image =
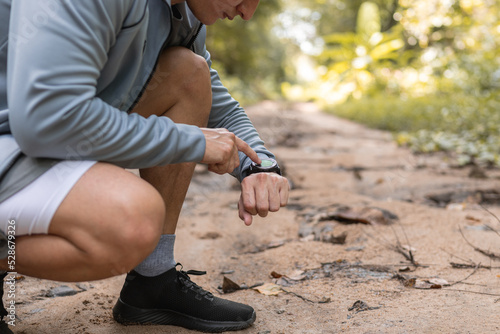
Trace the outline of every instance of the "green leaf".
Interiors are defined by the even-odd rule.
[[[375,60],[385,58],[395,51],[399,50],[405,46],[404,40],[400,39],[396,39],[379,45],[372,49],[371,53],[370,51],[370,56]]]
[[[381,22],[379,8],[377,4],[373,2],[367,1],[361,5],[358,13],[357,26],[357,33],[367,42],[373,34],[381,32]]]
[[[351,32],[348,32],[344,33],[335,33],[327,35],[323,37],[324,42],[328,44],[338,44],[345,45],[354,44],[358,44],[359,40],[359,36],[355,33]]]

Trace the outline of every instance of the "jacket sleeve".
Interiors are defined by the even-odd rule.
[[[9,40],[8,69],[8,94],[10,127],[16,141],[24,153],[29,156],[62,159],[91,160],[110,162],[126,168],[143,168],[172,163],[202,160],[205,149],[205,139],[200,129],[194,126],[175,124],[168,118],[152,116],[146,119],[136,114],[128,114],[111,106],[96,96],[96,87],[100,72],[107,60],[107,54],[123,26],[132,26],[140,22],[134,22],[134,13],[145,8],[147,1],[128,0],[112,1],[103,0],[81,1],[49,0],[12,0]]]
[[[271,158],[275,159],[275,156],[268,150],[264,147],[264,142],[260,137],[257,131],[248,117],[244,110],[236,100],[231,96],[226,87],[224,87],[216,70],[212,69],[210,56],[209,52],[204,49],[204,56],[210,68],[212,87],[212,109],[210,115],[208,126],[212,128],[224,128],[232,132],[251,146],[261,158]],[[243,153],[239,152],[240,166],[234,170],[231,174],[239,180],[243,180],[242,172],[248,168],[252,161]]]

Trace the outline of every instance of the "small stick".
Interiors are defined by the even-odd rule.
[[[485,224],[482,225],[484,226],[491,231],[495,232],[498,236],[500,236],[500,232],[499,232],[490,226]]]
[[[480,205],[482,208],[496,219],[498,223],[500,223],[500,219],[492,212],[486,208],[486,207],[481,204]],[[500,236],[500,234],[499,232],[488,225],[484,224],[484,226],[485,226],[492,231],[493,231],[498,235]]]
[[[475,263],[471,260],[467,260],[458,256],[457,255],[450,252],[449,252],[443,248],[441,247],[440,249],[453,257],[455,257],[463,261],[468,262],[472,264],[471,268],[474,268]]]
[[[486,293],[474,291],[471,291],[459,289],[452,289],[444,288],[441,290],[452,291],[463,292],[477,294],[483,295],[487,295],[491,296],[500,297],[500,295],[498,294]]]
[[[407,260],[411,262],[411,264],[415,266],[416,267],[420,266],[419,265],[415,260],[411,250],[408,251],[408,253],[402,248],[401,244],[397,244],[399,245],[393,246],[393,248],[394,250],[399,253],[403,255]]]
[[[416,267],[418,267],[418,265],[415,260],[413,254],[411,250],[411,245],[409,241],[408,237],[401,223],[399,221],[399,225],[406,239],[409,248],[408,253],[405,252],[403,248],[396,232],[393,226],[391,226],[391,228],[396,238],[396,246],[392,246],[396,251],[397,252],[401,254]]]
[[[307,302],[314,303],[316,303],[321,304],[322,302],[320,301],[316,302],[302,296],[294,292],[283,289],[283,287],[281,287],[281,290],[288,294],[294,295],[295,296]]]
[[[414,259],[413,255],[411,251],[411,244],[404,228],[400,221],[398,219],[398,224],[400,227],[406,239],[407,244],[410,249],[409,248],[409,253],[412,259]],[[412,262],[413,264],[413,261]]]
[[[500,259],[500,255],[496,254],[492,252],[486,251],[477,247],[476,247],[473,245],[466,239],[460,226],[459,225],[459,230],[462,236],[467,243],[468,244],[477,251],[483,254],[484,255],[494,259]]]
[[[282,288],[281,289],[281,290],[288,294],[291,294],[297,297],[298,297],[303,300],[308,302],[315,303],[315,302],[300,295],[294,292],[286,290]]]
[[[330,265],[343,267],[348,268],[361,268],[365,269],[376,268],[381,267],[379,268],[388,267],[406,267],[409,265],[404,263],[396,264],[369,264],[371,263],[355,264],[344,263],[334,262],[325,262],[320,264],[323,266]],[[433,266],[440,266],[440,264],[435,264],[429,263],[431,264],[419,264],[419,266],[426,266],[424,267]],[[312,270],[317,269],[321,269],[319,268],[315,268]],[[474,269],[474,266],[470,267]]]
[[[450,262],[450,264],[453,268],[458,269],[471,269],[475,268],[475,264],[470,264],[460,263]],[[494,266],[480,265],[479,268],[482,269],[489,269],[487,270],[496,269],[500,269],[500,266]]]
[[[399,239],[396,232],[392,226],[391,227],[391,228],[393,232],[396,239],[396,245],[394,245],[390,242],[384,237],[379,234],[380,237],[387,243],[385,244],[379,240],[378,240],[373,236],[372,235],[365,232],[365,235],[372,238],[380,244],[404,256],[413,266],[417,267],[421,267],[421,265],[416,262],[412,253],[410,249],[408,253],[402,248],[402,247]]]
[[[475,286],[488,287],[488,285],[486,284],[468,283],[470,282],[463,282],[460,284]]]
[[[451,286],[464,282],[466,280],[476,273],[480,265],[480,263],[476,265],[474,269],[468,276],[461,280],[455,282],[449,285]]]
[[[484,210],[494,217],[497,221],[498,222],[500,223],[500,219],[492,212],[486,208],[486,207],[481,204],[479,204]]]

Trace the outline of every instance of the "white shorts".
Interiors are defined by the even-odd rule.
[[[0,230],[6,233],[9,222],[15,221],[16,236],[36,234],[47,234],[51,220],[64,199],[76,183],[96,162],[92,161],[62,161],[57,164],[39,177],[27,186],[1,203],[0,204]]]

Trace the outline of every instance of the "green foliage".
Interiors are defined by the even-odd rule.
[[[363,98],[333,107],[328,110],[337,115],[351,119],[371,127],[392,131],[395,135],[397,142],[402,145],[407,145],[417,152],[449,151],[456,153],[458,164],[465,164],[470,162],[491,164],[500,166],[500,102],[498,95],[494,96],[479,98],[468,95],[452,94],[448,95],[403,99],[393,96],[380,96]]]
[[[316,101],[337,114],[376,127],[392,131],[397,135],[398,142],[424,152],[443,150],[454,152],[462,164],[472,161],[499,165],[500,139],[500,56],[500,26],[498,19],[500,0],[370,0],[267,0],[261,2],[254,18],[249,23],[238,19],[232,22],[220,22],[209,28],[208,48],[214,58],[214,67],[220,71],[224,82],[236,97],[245,102],[262,98],[277,98],[281,93],[290,99]]]
[[[319,101],[327,101],[328,109],[339,115],[379,128],[395,132],[399,143],[408,145],[417,151],[426,152],[441,150],[455,152],[460,163],[478,162],[500,165],[500,101],[500,61],[497,54],[500,44],[500,27],[497,21],[497,15],[500,5],[498,0],[483,1],[465,0],[454,2],[438,2],[426,0],[401,0],[394,16],[400,22],[383,34],[384,38],[377,46],[366,44],[367,38],[372,39],[378,34],[374,29],[377,25],[374,3],[365,2],[360,8],[358,24],[367,23],[365,28],[358,26],[356,32],[328,35],[323,38],[328,46],[318,60],[324,64],[330,64],[322,82],[330,84],[331,90],[316,96]],[[344,99],[336,99],[337,104],[328,103],[329,97],[338,93],[351,80],[351,90],[343,89]],[[363,86],[351,79],[366,70],[369,74],[363,75],[369,78]],[[363,56],[360,61],[360,48],[366,50]],[[343,79],[332,82],[332,78],[339,77]],[[369,11],[365,14],[365,4]]]
[[[395,26],[386,31],[382,31],[384,26],[379,7],[376,2],[366,1],[359,4],[355,30],[351,32],[333,33],[323,36],[325,45],[322,52],[316,59],[317,63],[321,64],[324,72],[318,81],[310,84],[308,89],[303,94],[305,98],[316,100],[325,104],[336,104],[345,102],[351,97],[360,98],[377,90],[383,86],[385,78],[379,75],[380,69],[389,69],[407,65],[409,57],[405,49],[405,43],[402,37],[403,29],[399,26]],[[296,95],[297,88],[284,86],[286,95]]]
[[[456,152],[458,156],[458,163],[463,164],[473,162],[500,166],[500,115],[498,111],[500,107],[500,100],[492,97],[484,98],[473,98],[469,96],[453,96],[453,99],[448,99],[449,105],[441,109],[439,117],[434,124],[409,134],[405,133],[400,133],[397,140],[402,144],[407,144],[415,150],[421,152],[430,152],[439,150]]]
[[[363,40],[368,41],[375,33],[380,33],[382,28],[381,23],[381,19],[378,5],[376,3],[369,1],[364,1],[361,5],[358,11],[357,23],[356,24],[357,29],[357,33]]]
[[[280,11],[281,4],[280,0],[267,0],[261,2],[253,18],[249,21],[245,21],[238,17],[231,21],[227,20],[221,21],[207,28],[207,48],[211,54],[213,62],[213,68],[219,71],[222,81],[240,102],[249,102],[265,98],[274,98],[279,90],[280,83],[284,80],[284,70],[279,64],[285,63],[285,52],[284,45],[278,41],[276,36],[270,33],[273,26],[273,19]]]
[[[446,106],[446,102],[441,99],[430,101],[426,98],[421,98],[405,100],[395,96],[386,96],[378,95],[374,97],[367,97],[360,99],[353,99],[345,103],[329,107],[328,110],[339,116],[347,118],[364,124],[372,127],[394,132],[402,131],[411,132],[417,131],[421,129],[431,129],[435,124],[443,122],[443,118],[440,110]]]

